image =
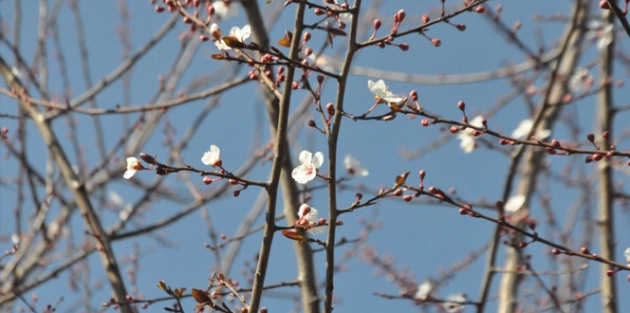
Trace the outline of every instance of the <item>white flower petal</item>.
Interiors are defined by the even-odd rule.
[[[517,127],[512,133],[512,137],[517,138],[522,138],[526,137],[529,133],[533,125],[533,121],[531,119],[528,119],[521,121]]]
[[[312,153],[306,150],[305,150],[301,152],[299,156],[299,160],[301,164],[310,164],[312,159]]]
[[[417,292],[415,294],[415,298],[419,300],[425,300],[430,297],[430,295],[433,290],[433,285],[430,280],[425,280],[418,288]]]
[[[526,198],[524,195],[517,195],[508,199],[504,206],[504,211],[506,212],[513,213],[517,211],[522,208],[525,202]]]
[[[454,294],[447,296],[443,305],[444,310],[449,313],[458,313],[463,312],[464,307],[461,303],[466,301],[466,297],[465,294]]]
[[[367,169],[361,167],[359,161],[350,155],[347,155],[344,159],[344,165],[347,170],[352,174],[358,176],[367,176],[369,173]]]
[[[320,168],[324,161],[324,157],[322,152],[317,152],[311,162],[312,162],[312,165],[316,168]]]
[[[220,149],[215,145],[211,145],[209,151],[205,152],[201,159],[202,163],[206,165],[215,167],[216,166],[221,166]]]
[[[238,14],[237,6],[236,5],[219,0],[212,3],[212,5],[214,8],[214,14],[215,14],[223,20],[224,20],[231,17],[237,16]]]

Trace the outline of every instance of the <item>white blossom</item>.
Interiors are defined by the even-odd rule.
[[[600,37],[597,43],[597,46],[599,50],[603,50],[609,46],[612,42],[614,38],[614,27],[612,24],[608,24],[603,27],[603,28],[601,32]]]
[[[359,161],[350,155],[347,155],[344,159],[343,163],[345,167],[349,173],[354,175],[363,177],[368,175],[369,174],[368,170],[362,167],[361,168],[360,161]]]
[[[304,184],[314,179],[317,173],[317,169],[323,164],[324,158],[322,152],[317,152],[314,156],[311,152],[304,150],[299,154],[299,160],[301,164],[296,167],[292,172],[292,177],[297,183]]]
[[[304,220],[305,221],[311,226],[316,225],[318,221],[318,210],[304,203],[300,207],[298,211],[298,216],[300,220]]]
[[[509,198],[507,202],[505,203],[504,207],[504,211],[510,213],[514,213],[518,211],[518,210],[522,208],[525,202],[526,198],[524,195],[517,195]]]
[[[251,33],[251,26],[248,24],[242,28],[236,27],[232,27],[230,31],[229,37],[233,37],[242,43],[248,38],[250,37]],[[216,39],[215,43],[216,47],[220,50],[231,50],[232,48],[228,46],[221,37],[221,32],[218,26],[214,27],[214,23],[211,27],[211,32],[213,36]]]
[[[316,227],[319,223],[318,216],[318,210],[312,207],[305,203],[303,203],[300,207],[298,211],[298,220],[293,224],[297,227],[302,228],[308,230],[309,233],[314,234],[318,234],[323,233],[324,229],[323,227]]]
[[[430,280],[426,280],[421,284],[419,285],[414,297],[419,300],[425,300],[431,297],[431,294],[434,288],[433,284]]]
[[[624,256],[626,257],[628,265],[629,263],[630,265],[630,247],[628,247],[624,252]]]
[[[516,129],[512,133],[512,137],[520,139],[524,138],[528,135],[532,128],[534,123],[532,119],[527,119],[520,122]],[[538,131],[533,136],[541,140],[545,139],[551,135],[551,131],[547,129]]]
[[[109,194],[109,200],[113,206],[118,207],[120,207],[124,205],[124,201],[122,197],[115,191],[110,191]]]
[[[211,4],[214,8],[214,14],[216,14],[220,19],[224,20],[231,17],[237,16],[238,14],[237,5],[233,4],[228,1],[218,0],[220,1],[215,1]]]
[[[569,89],[574,93],[581,93],[586,92],[591,88],[593,81],[593,77],[590,73],[589,69],[581,67],[576,69],[575,73],[570,77],[568,84]]]
[[[201,159],[202,163],[206,165],[215,167],[218,166],[220,167],[222,165],[222,161],[220,157],[220,149],[215,145],[211,145],[209,151],[205,152]]]
[[[137,171],[144,169],[144,168],[138,159],[134,157],[129,157],[126,159],[127,163],[127,167],[125,172],[123,176],[125,179],[129,179],[133,177]]]
[[[458,133],[458,138],[460,141],[460,146],[466,154],[473,152],[477,145],[475,141],[476,138],[473,133],[475,131],[470,129],[466,129]],[[478,127],[484,127],[483,122],[483,116],[475,116],[468,124]]]
[[[378,102],[391,104],[398,105],[404,104],[407,100],[407,98],[403,96],[393,94],[382,79],[375,82],[371,80],[368,81],[368,87],[371,92],[375,95],[375,98]]]
[[[460,313],[464,311],[464,307],[462,303],[466,301],[466,297],[465,294],[454,294],[447,296],[443,305],[444,310],[449,313]]]

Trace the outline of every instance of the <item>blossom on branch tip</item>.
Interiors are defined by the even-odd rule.
[[[464,306],[462,303],[466,302],[466,298],[465,294],[453,294],[451,295],[450,295],[445,298],[445,302],[443,304],[443,308],[446,312],[451,313],[460,313],[464,311]]]
[[[512,137],[517,138],[525,138],[530,132],[534,122],[530,119],[527,119],[520,122],[517,128],[512,132]],[[546,129],[536,132],[533,136],[540,140],[544,140],[551,135],[551,130]]]
[[[299,154],[299,160],[301,164],[296,167],[292,172],[292,176],[295,181],[300,184],[305,184],[310,181],[314,179],[317,173],[317,169],[323,165],[324,157],[322,152],[317,152],[314,156],[311,152],[304,150]]]
[[[317,234],[323,232],[323,227],[315,227],[319,224],[318,215],[318,210],[312,207],[305,203],[303,203],[300,207],[298,211],[298,220],[295,221],[294,225],[298,228],[302,228],[307,230],[311,233]]]
[[[467,130],[460,131],[457,136],[460,141],[460,146],[466,154],[473,152],[477,146],[475,141],[476,137],[473,133],[477,130],[469,129],[465,129]],[[468,123],[471,125],[482,128],[484,127],[483,122],[484,118],[481,116],[476,116]]]
[[[426,280],[420,285],[419,285],[414,297],[419,300],[426,300],[430,298],[431,298],[431,294],[434,288],[433,284],[430,280]]]
[[[221,167],[222,165],[222,161],[220,157],[220,149],[215,145],[211,145],[209,151],[205,152],[202,158],[201,159],[202,163],[209,166],[218,167],[216,166]]]
[[[315,208],[311,207],[307,204],[303,203],[300,207],[298,211],[298,215],[299,219],[296,222],[296,226],[300,227],[309,226],[313,226],[317,224],[318,222],[318,212]]]
[[[396,95],[389,91],[388,87],[382,79],[375,82],[371,80],[368,81],[368,87],[373,94],[374,94],[376,99],[378,103],[386,103],[391,106],[392,105],[396,106],[399,110],[407,101],[407,97],[399,95]]]
[[[368,170],[360,166],[360,161],[359,161],[350,155],[347,155],[344,159],[343,164],[344,162],[344,166],[350,174],[363,177],[368,175],[369,174]]]
[[[218,49],[223,51],[231,49],[238,44],[243,44],[246,39],[250,37],[251,33],[251,26],[248,24],[241,28],[235,26],[231,28],[229,36],[221,38],[221,33],[220,29],[216,23],[213,23],[210,28],[213,36],[216,39],[215,44]]]
[[[133,157],[129,157],[126,159],[127,163],[127,168],[123,176],[125,179],[129,179],[133,177],[137,171],[145,169],[144,167],[137,158]]]

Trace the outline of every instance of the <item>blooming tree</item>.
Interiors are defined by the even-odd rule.
[[[7,248],[0,258],[0,307],[2,311],[108,311],[135,312],[145,309],[173,312],[370,311],[485,312],[551,311],[558,312],[623,312],[629,310],[630,246],[628,227],[630,158],[627,78],[628,1],[576,1],[560,4],[475,0],[452,1],[276,0],[156,0],[89,3],[75,1],[1,2],[0,115],[2,145],[0,243]],[[105,26],[99,16],[118,17]]]

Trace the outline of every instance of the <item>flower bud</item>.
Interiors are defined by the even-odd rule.
[[[457,104],[458,108],[462,111],[465,111],[465,102],[461,100],[460,101],[459,100]]]
[[[158,163],[156,159],[154,157],[144,153],[140,153],[140,158],[147,163],[153,165],[157,165]]]
[[[416,90],[412,90],[409,95],[409,98],[413,101],[418,101],[418,94]]]
[[[405,19],[406,15],[405,11],[401,9],[396,14],[394,19],[396,22],[396,18],[400,24],[400,22],[401,22]]]
[[[328,103],[326,106],[326,110],[329,115],[329,116],[333,116],[335,113],[335,108],[333,104],[332,103]]]
[[[207,176],[203,178],[203,183],[206,185],[208,185],[212,183],[213,181],[213,179],[211,177]]]
[[[375,30],[375,31],[379,29],[381,27],[382,23],[380,19],[377,19],[373,21],[373,26]]]
[[[441,45],[441,41],[437,38],[433,38],[431,41],[434,46],[436,47],[440,47]]]

